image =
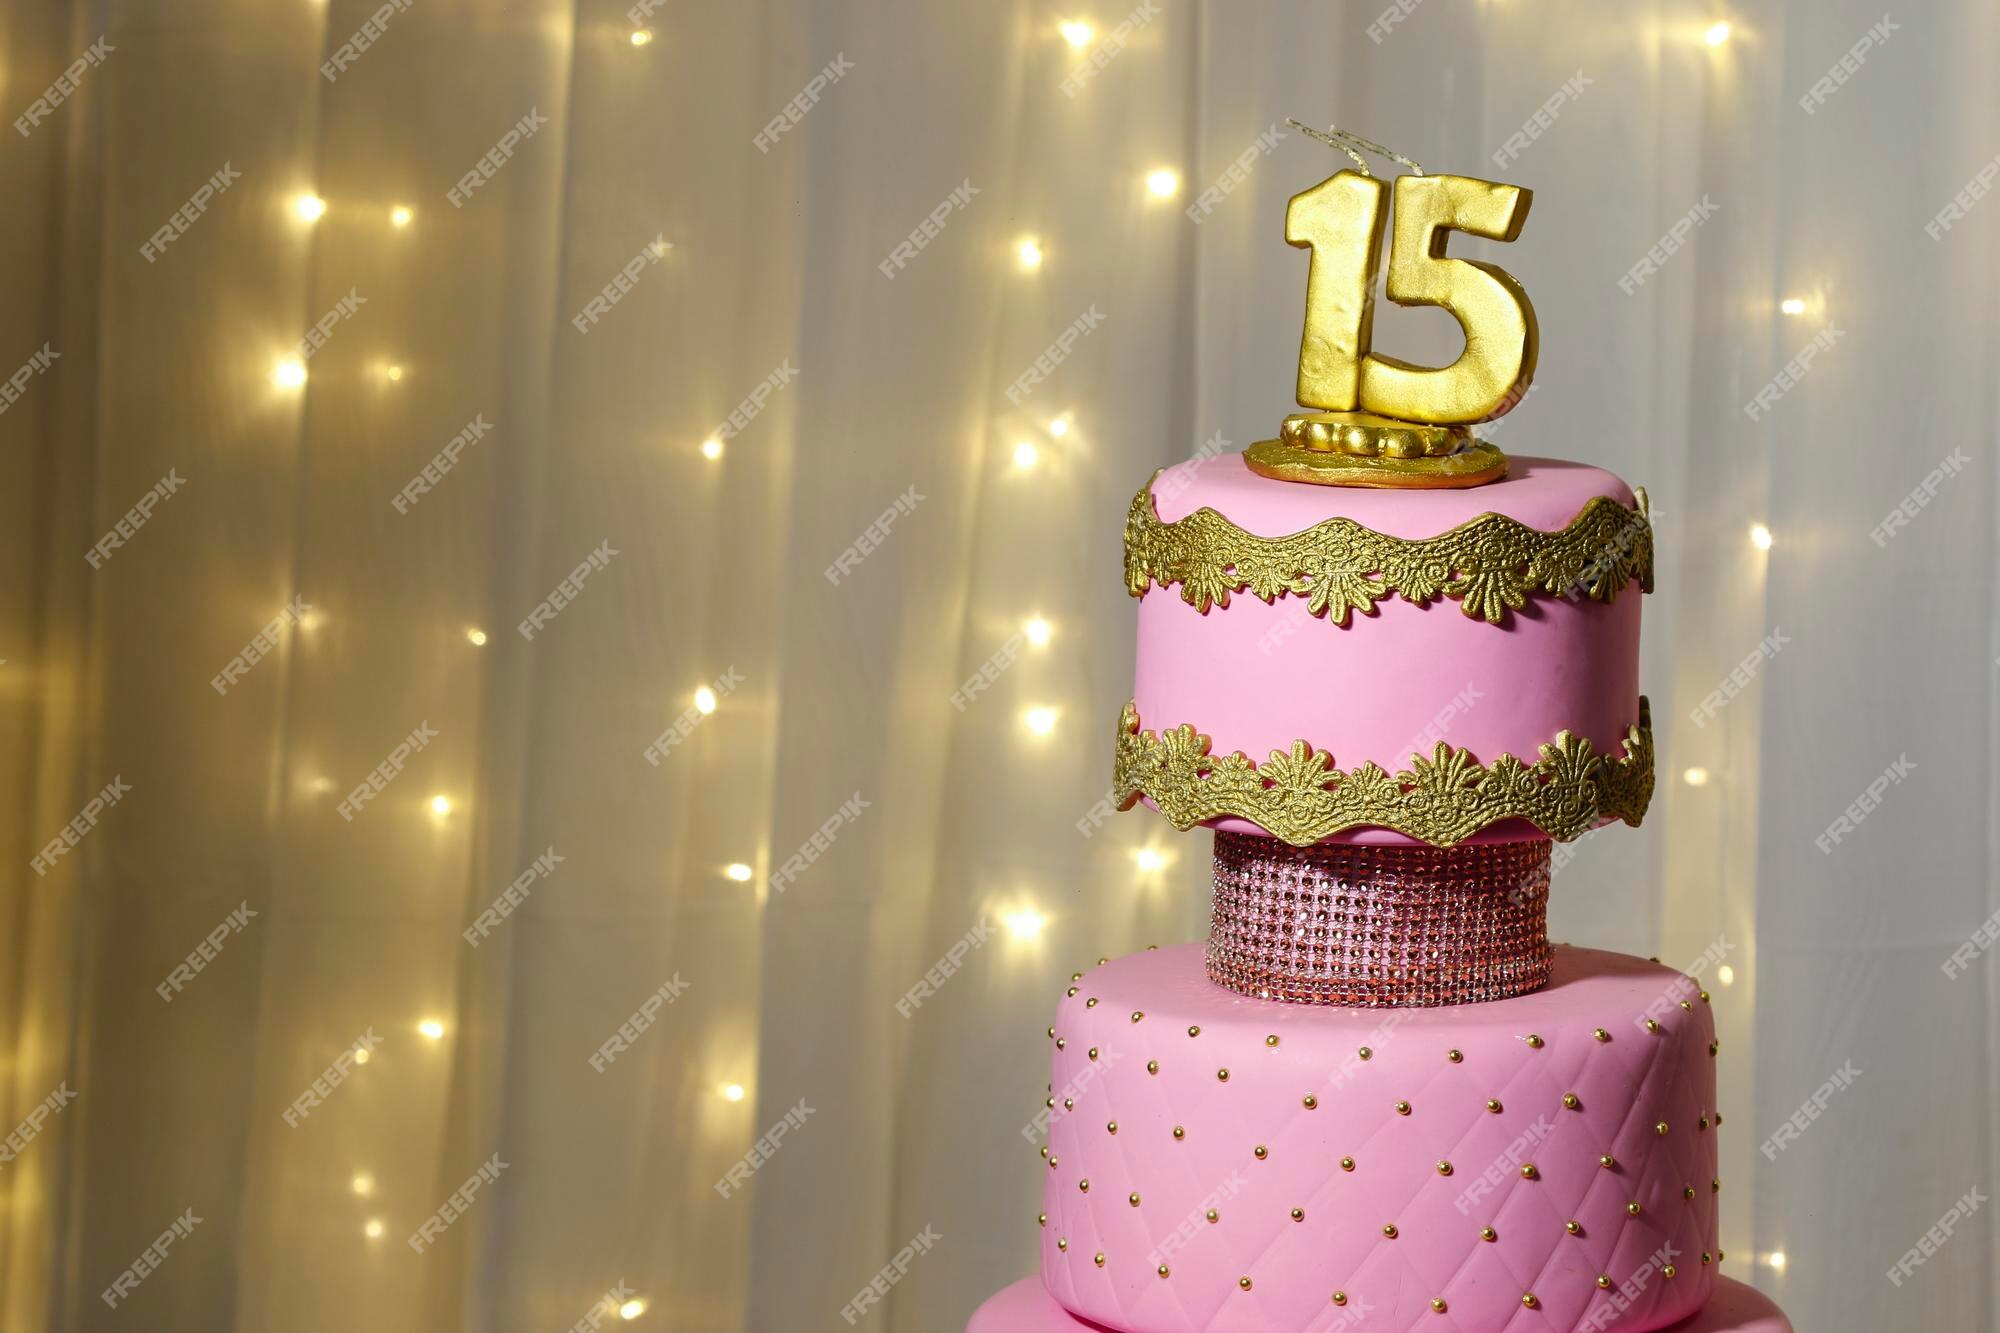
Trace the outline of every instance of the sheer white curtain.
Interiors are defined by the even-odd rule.
[[[1269,434],[1290,403],[1304,260],[1281,243],[1284,199],[1341,164],[1282,120],[1339,121],[1440,169],[1514,181],[1538,194],[1521,241],[1483,246],[1533,294],[1545,340],[1537,390],[1499,432],[1505,448],[1596,461],[1650,489],[1663,547],[1642,672],[1661,740],[1661,791],[1645,828],[1591,839],[1556,881],[1556,934],[1684,964],[1719,949],[1726,1269],[1777,1293],[1803,1328],[1992,1327],[1994,1232],[1983,1209],[1898,1286],[1885,1273],[1996,1162],[1996,960],[1940,968],[1997,907],[1992,294],[1998,211],[1925,228],[2000,148],[1991,6],[1953,0],[1898,14],[1809,113],[1798,104],[1885,16],[1844,0],[1743,5],[1426,0],[1386,27],[1376,4],[661,4],[636,28],[620,3],[312,0],[0,2],[6,104],[19,115],[101,36],[112,48],[40,122],[0,144],[0,378],[46,344],[59,355],[0,416],[0,710],[6,947],[0,950],[0,1133],[67,1089],[0,1175],[0,1322],[12,1330],[568,1328],[617,1288],[648,1304],[636,1328],[844,1329],[840,1309],[926,1227],[943,1238],[857,1326],[936,1333],[1034,1262],[1041,1163],[1022,1131],[1046,1095],[1046,1023],[1069,974],[1107,955],[1202,934],[1207,843],[1135,812],[1091,829],[1130,672],[1131,607],[1118,577],[1123,506],[1155,466]],[[1388,309],[1377,334],[1409,357],[1449,357],[1449,321]],[[43,877],[28,863],[114,777],[131,787]],[[98,1295],[189,1210],[202,1220],[114,1309]],[[422,1254],[405,1241],[495,1154],[506,1165]],[[184,483],[96,569],[81,556],[168,474]],[[295,597],[312,609],[222,694],[210,684]],[[338,807],[421,724],[436,732],[350,821]],[[1861,1072],[1780,1152],[1757,1147],[1847,1064]],[[1883,542],[1869,533],[1957,448],[1971,458]],[[225,165],[240,175],[152,259],[140,250]],[[1899,758],[1912,768],[1829,851],[1814,843]],[[477,418],[491,428],[401,509],[391,500]],[[313,324],[354,296],[294,385],[273,373]],[[1816,336],[1825,352],[1753,421],[1743,408]],[[580,565],[588,576],[531,640],[515,630]],[[1574,92],[1503,166],[1492,158],[1566,82]],[[514,127],[527,126],[469,196],[446,197]],[[944,984],[896,1005],[964,940]]]

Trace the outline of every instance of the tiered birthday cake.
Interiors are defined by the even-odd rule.
[[[1463,428],[1517,402],[1534,364],[1534,324],[1525,296],[1500,270],[1442,258],[1450,228],[1513,239],[1526,203],[1494,219],[1473,207],[1509,189],[1454,177],[1399,177],[1390,298],[1447,307],[1467,326],[1467,353],[1456,366],[1424,372],[1366,352],[1377,213],[1351,309],[1323,301],[1333,247],[1302,209],[1353,171],[1296,198],[1287,239],[1315,246],[1299,401],[1278,440],[1162,471],[1136,496],[1126,521],[1126,586],[1140,604],[1136,686],[1116,729],[1115,790],[1183,828],[1214,828],[1213,917],[1208,943],[1146,951],[1075,976],[1054,1022],[1039,1275],[982,1305],[968,1333],[1328,1333],[1341,1328],[1785,1333],[1791,1326],[1761,1294],[1718,1275],[1715,1033],[1707,994],[1672,968],[1547,941],[1551,847],[1614,821],[1638,824],[1653,792],[1650,722],[1637,686],[1640,601],[1653,576],[1645,497],[1595,467],[1502,455]],[[1420,247],[1432,267],[1477,269],[1525,315],[1510,354],[1506,323],[1464,274],[1399,276],[1404,246]],[[1426,391],[1398,398],[1399,381],[1368,377],[1382,363]]]

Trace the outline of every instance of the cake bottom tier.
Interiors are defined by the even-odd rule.
[[[1326,1333],[1365,1321],[1366,1329],[1472,1333],[1604,1327],[1639,1333],[1676,1327],[1709,1301],[1718,1265],[1714,1032],[1706,994],[1675,970],[1618,954],[1558,946],[1547,988],[1508,999],[1450,1007],[1366,1010],[1265,1001],[1228,992],[1208,981],[1199,944],[1117,958],[1078,978],[1056,1015],[1041,1240],[1043,1285],[1065,1309],[1108,1328],[1146,1333]]]
[[[1036,1278],[1029,1278],[1013,1284],[983,1304],[973,1315],[966,1333],[1146,1333],[1135,1326],[1123,1330],[1081,1319],[1065,1310]],[[1793,1327],[1770,1298],[1755,1289],[1731,1279],[1719,1278],[1707,1306],[1690,1318],[1672,1326],[1668,1333],[1793,1333]],[[1343,1327],[1340,1310],[1329,1310],[1318,1322],[1302,1327],[1301,1332],[1330,1333]],[[1582,1323],[1572,1326],[1578,1330],[1617,1329],[1617,1323]],[[1548,1328],[1554,1326],[1529,1320],[1524,1311],[1521,1328]],[[1450,1324],[1439,1318],[1440,1331],[1467,1326]],[[1268,1333],[1288,1333],[1272,1327]]]

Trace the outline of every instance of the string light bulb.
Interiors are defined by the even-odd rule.
[[[1047,922],[1047,918],[1032,906],[1003,913],[1003,922],[1011,934],[1018,939],[1029,940],[1038,938]]]
[[[476,647],[485,645],[488,640],[486,633],[481,629],[475,627],[467,630],[466,637],[469,643]]]
[[[1780,302],[1780,311],[1787,316],[1797,316],[1805,313],[1806,305],[1804,299],[1797,297],[1789,297]]]
[[[622,1320],[631,1321],[640,1317],[647,1310],[647,1304],[643,1299],[633,1298],[625,1301],[618,1307],[618,1314]]]
[[[378,1239],[384,1234],[385,1228],[383,1221],[378,1218],[368,1219],[364,1227],[364,1233],[370,1239]]]
[[[1043,261],[1044,255],[1041,245],[1037,239],[1030,237],[1024,237],[1017,244],[1016,255],[1019,266],[1026,271],[1031,271],[1039,268]]]
[[[1787,1265],[1787,1254],[1781,1250],[1774,1250],[1766,1256],[1766,1263],[1775,1272],[1784,1272]]]
[[[1163,869],[1167,863],[1166,854],[1157,847],[1149,845],[1135,850],[1133,854],[1136,865],[1141,872],[1152,873]]]
[[[1067,414],[1053,419],[1048,423],[1048,433],[1055,438],[1062,438],[1067,435],[1071,427],[1071,420]]]
[[[1146,177],[1147,190],[1153,197],[1161,199],[1170,198],[1176,194],[1180,185],[1180,178],[1177,172],[1169,168],[1162,167],[1152,170]]]
[[[390,219],[392,226],[399,228],[407,227],[413,219],[413,209],[407,205],[399,204],[392,207],[390,214]]]
[[[296,197],[293,202],[294,211],[301,220],[308,223],[314,223],[324,216],[328,206],[323,198],[311,193],[305,193]]]
[[[1060,32],[1067,43],[1074,49],[1079,49],[1088,44],[1094,34],[1093,26],[1089,22],[1081,20],[1067,20],[1060,23]]]
[[[1726,21],[1716,21],[1705,32],[1705,41],[1712,47],[1719,47],[1728,41],[1732,32],[1731,24]]]
[[[444,1024],[439,1020],[432,1018],[426,1018],[417,1024],[417,1029],[421,1035],[430,1040],[435,1041],[439,1040],[443,1037],[445,1030]]]
[[[1707,785],[1710,775],[1706,768],[1697,766],[1687,768],[1682,775],[1685,783],[1692,787],[1701,787]]]
[[[1720,984],[1725,987],[1733,985],[1735,973],[1732,965],[1722,963],[1717,970],[1717,979]]]
[[[697,688],[694,694],[694,705],[698,712],[704,715],[714,714],[718,706],[718,699],[712,688],[705,685]]]
[[[1761,551],[1769,551],[1773,547],[1774,538],[1770,529],[1762,523],[1756,523],[1751,526],[1749,534],[1751,544]]]
[[[443,794],[437,794],[432,797],[429,803],[432,813],[441,817],[449,814],[452,808],[452,804],[449,798]]]
[[[647,46],[654,40],[654,34],[648,29],[640,29],[633,32],[630,36],[631,45],[636,48]]]
[[[294,389],[302,387],[307,382],[307,370],[303,361],[296,357],[286,357],[277,362],[272,374],[273,381],[281,388]]]
[[[354,1175],[351,1181],[351,1189],[356,1196],[367,1197],[372,1195],[375,1185],[374,1177],[366,1172]]]
[[[1052,627],[1049,621],[1038,614],[1029,618],[1023,625],[1023,633],[1030,643],[1038,648],[1048,646],[1052,636]]]
[[[1059,711],[1050,706],[1035,706],[1027,709],[1023,716],[1024,723],[1035,735],[1046,736],[1052,733],[1055,728]]]
[[[700,446],[700,451],[704,457],[712,461],[720,459],[724,451],[724,446],[721,440],[712,436],[703,440]]]
[[[727,878],[736,882],[746,882],[750,880],[754,873],[750,865],[739,862],[728,864],[724,872]]]
[[[385,378],[391,382],[400,382],[404,376],[404,368],[399,364],[391,363],[384,367],[383,373]]]
[[[370,1049],[364,1046],[354,1050],[353,1059],[356,1065],[366,1065],[372,1058],[372,1053]]]
[[[746,1089],[739,1083],[731,1082],[724,1085],[721,1090],[721,1095],[728,1101],[732,1103],[740,1103],[745,1099]]]
[[[1014,466],[1023,471],[1033,470],[1038,460],[1038,450],[1032,442],[1023,441],[1016,444],[1012,455]]]

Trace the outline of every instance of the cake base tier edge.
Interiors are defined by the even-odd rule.
[[[1143,1330],[1118,1330],[1071,1315],[1050,1295],[1038,1278],[1028,1278],[1011,1285],[987,1301],[974,1313],[965,1333],[1143,1333]],[[1793,1326],[1769,1297],[1745,1284],[1726,1278],[1718,1278],[1712,1298],[1699,1313],[1673,1326],[1665,1333],[1793,1333]],[[1328,1317],[1314,1328],[1321,1330],[1339,1329],[1341,1311],[1329,1306]]]

